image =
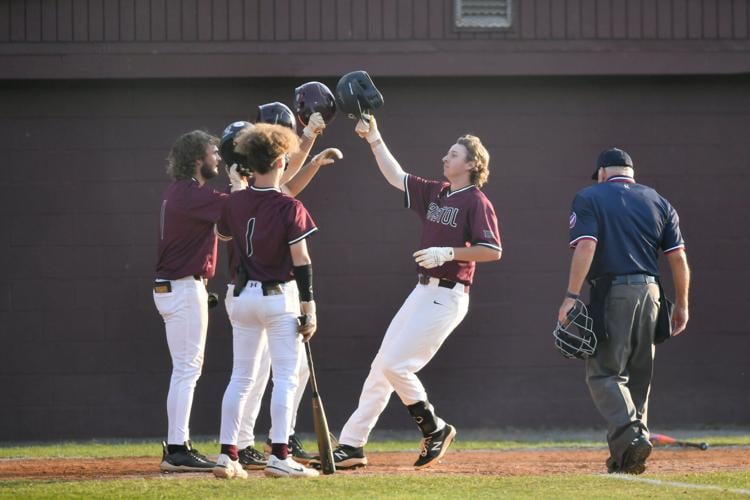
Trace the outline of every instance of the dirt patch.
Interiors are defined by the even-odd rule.
[[[417,457],[416,452],[380,453],[367,454],[370,463],[368,467],[352,471],[341,471],[342,474],[367,475],[389,473],[408,474],[461,475],[491,475],[510,476],[585,473],[597,474],[605,471],[604,462],[608,455],[605,450],[565,450],[535,451],[527,450],[505,451],[450,450],[441,464],[422,471],[415,471],[412,466]],[[12,459],[0,460],[0,480],[25,479],[102,479],[143,477],[171,479],[197,477],[204,477],[205,473],[159,474],[159,458],[153,457],[133,458],[81,459]],[[690,449],[670,448],[656,449],[649,460],[647,472],[659,474],[676,473],[732,471],[750,471],[750,450],[746,447],[736,448],[714,448],[704,451]],[[252,476],[262,472],[251,472]]]

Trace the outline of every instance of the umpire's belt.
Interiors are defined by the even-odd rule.
[[[631,284],[643,284],[656,283],[657,281],[655,277],[650,275],[644,274],[631,274],[627,275],[622,275],[614,276],[611,283],[612,285]]]
[[[454,289],[468,293],[470,288],[468,285],[464,285],[460,283],[444,279],[440,279],[436,278],[423,274],[418,274],[418,280],[419,284],[424,285],[431,285],[443,288]]]

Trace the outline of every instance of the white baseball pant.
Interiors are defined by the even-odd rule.
[[[233,328],[233,368],[231,378],[223,398],[220,437],[221,444],[238,444],[242,416],[253,385],[258,376],[258,366],[264,353],[263,343],[267,343],[273,371],[273,388],[271,400],[271,416],[274,429],[270,437],[273,443],[287,443],[294,407],[294,401],[299,382],[299,360],[302,343],[297,331],[297,317],[300,313],[298,293],[296,283],[292,281],[282,285],[283,294],[263,296],[261,282],[249,281],[239,297],[234,297],[230,309],[230,318]]]
[[[262,399],[269,381],[271,372],[271,360],[269,352],[267,339],[263,338],[262,343],[262,351],[259,357],[257,367],[246,403],[242,413],[237,446],[241,448],[255,445],[255,439],[254,428],[261,406]],[[289,435],[294,435],[298,410],[309,379],[309,370],[304,349],[300,349],[299,385],[295,395],[295,403]],[[225,307],[230,318],[233,298],[234,284],[229,283],[225,300]]]
[[[167,444],[181,445],[190,439],[189,422],[195,386],[201,374],[206,342],[208,322],[207,291],[203,281],[191,276],[171,281],[172,291],[167,293],[153,293],[155,304],[165,323],[167,341],[173,366],[167,400],[168,429]]]
[[[417,284],[389,325],[362,390],[357,408],[346,423],[341,433],[340,443],[356,447],[364,446],[380,415],[387,405],[394,389],[405,406],[427,400],[427,394],[423,385],[416,375],[431,360],[445,340],[464,318],[468,310],[469,296],[460,283],[453,289],[438,287],[438,280],[433,278],[428,285]],[[438,417],[436,428],[440,429],[446,424]]]

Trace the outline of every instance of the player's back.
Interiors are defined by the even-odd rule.
[[[292,264],[290,248],[290,233],[300,202],[274,188],[258,188],[252,185],[248,189],[231,194],[227,210],[227,219],[233,240],[235,250],[245,264],[250,280],[267,281],[288,281],[291,277]]]

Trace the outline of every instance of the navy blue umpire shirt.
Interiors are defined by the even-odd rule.
[[[569,224],[570,247],[575,247],[579,241],[587,239],[598,242],[588,278],[593,279],[608,275],[646,274],[659,277],[658,263],[658,251],[662,250],[665,254],[685,247],[679,227],[679,217],[670,203],[650,187],[635,183],[631,176],[612,176],[605,182],[588,187],[578,192],[573,201]]]

